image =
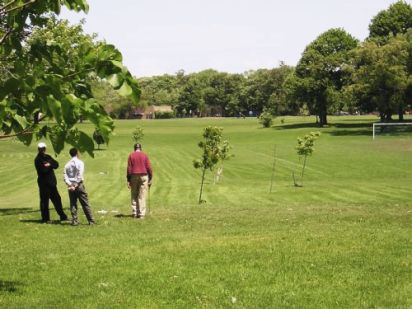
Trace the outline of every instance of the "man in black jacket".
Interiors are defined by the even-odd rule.
[[[64,221],[68,220],[67,215],[64,213],[62,205],[61,197],[57,189],[57,181],[54,173],[54,169],[57,169],[59,165],[57,161],[52,158],[51,156],[46,154],[46,143],[38,143],[38,154],[34,161],[38,176],[37,182],[38,182],[40,197],[40,208],[42,220],[43,223],[50,223],[49,204],[49,198],[53,204],[56,211],[60,217],[60,221]]]

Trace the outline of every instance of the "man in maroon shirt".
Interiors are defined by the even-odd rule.
[[[131,153],[128,158],[127,175],[127,179],[128,187],[131,191],[131,204],[134,218],[141,218],[143,219],[146,214],[146,197],[149,186],[151,186],[152,178],[153,174],[149,158],[142,150],[141,144],[138,143],[134,145],[134,152]]]

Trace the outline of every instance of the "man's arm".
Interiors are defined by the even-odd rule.
[[[149,181],[149,185],[151,185],[152,180],[153,176],[153,172],[150,161],[148,157],[146,157],[146,170],[148,175]]]
[[[53,169],[57,169],[59,167],[59,163],[50,156],[47,157],[49,163],[50,163],[51,168]]]
[[[69,177],[67,173],[67,164],[64,169],[63,174],[64,181],[69,188],[72,186],[71,181],[70,182]]]
[[[45,174],[49,172],[52,169],[50,164],[49,162],[44,160],[41,158],[37,157],[35,160],[35,165],[36,169],[39,173],[40,174]]]
[[[80,161],[78,161],[78,167],[77,165],[78,173],[77,178],[81,180],[82,182],[84,179],[84,172],[85,168],[84,166],[84,162]]]
[[[131,155],[129,155],[128,160],[127,171],[126,175],[127,181],[127,185],[130,190],[131,171],[132,169],[132,164]]]

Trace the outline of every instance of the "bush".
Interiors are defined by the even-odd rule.
[[[262,127],[268,128],[272,126],[273,122],[273,117],[271,113],[267,111],[263,111],[259,117],[259,122],[264,126]]]
[[[175,117],[175,116],[174,112],[166,111],[164,112],[158,111],[156,112],[155,113],[155,119],[170,119]]]

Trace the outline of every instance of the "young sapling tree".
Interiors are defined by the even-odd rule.
[[[204,140],[198,143],[199,148],[201,148],[203,153],[201,158],[193,161],[193,164],[196,169],[201,169],[202,171],[200,191],[199,198],[199,204],[206,202],[202,198],[203,189],[206,171],[208,170],[213,171],[213,170],[219,162],[229,159],[229,155],[228,154],[231,147],[230,146],[228,141],[222,139],[223,128],[209,126],[204,129],[203,136]]]
[[[139,127],[136,127],[132,133],[132,138],[135,144],[136,143],[141,143],[144,137],[144,132],[143,128]]]
[[[268,128],[272,126],[273,122],[273,116],[270,110],[265,110],[260,114],[259,119],[259,123],[261,123],[262,124],[264,128]]]
[[[100,150],[100,145],[105,143],[104,137],[103,136],[99,129],[96,129],[93,134],[93,139],[96,143],[98,146],[98,150]]]
[[[297,187],[302,187],[303,185],[303,178],[307,160],[307,157],[312,155],[312,154],[314,150],[314,141],[320,136],[320,132],[310,132],[310,133],[304,136],[305,137],[300,137],[296,140],[298,140],[298,144],[296,147],[297,153],[299,157],[299,162],[303,157],[303,161],[301,175],[301,184],[299,184],[296,180],[294,172],[292,173],[294,184]]]

